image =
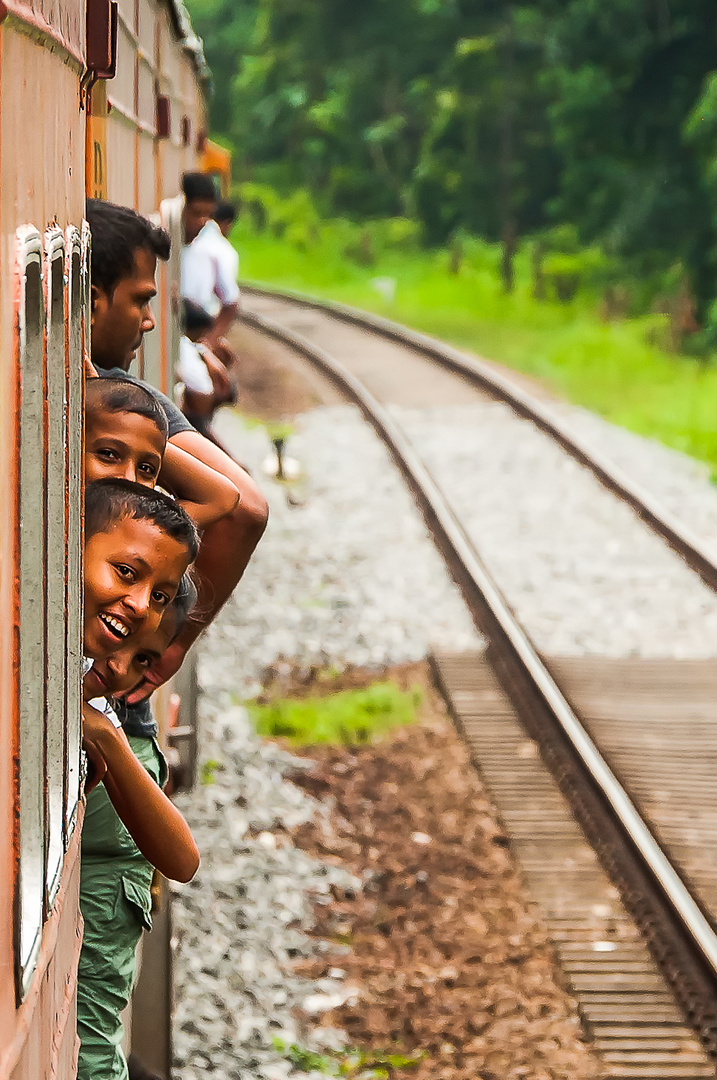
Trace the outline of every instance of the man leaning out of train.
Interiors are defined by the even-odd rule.
[[[170,242],[167,234],[131,209],[96,200],[88,200],[87,216],[92,232],[92,363],[100,375],[139,381],[129,374],[130,365],[143,338],[155,325],[150,303],[156,292],[155,276],[157,259],[168,259]],[[142,689],[128,699],[136,704],[177,672],[190,646],[232,593],[266,527],[268,512],[267,502],[249,475],[219,448],[195,430],[172,401],[149,384],[142,383],[161,405],[168,422],[168,442],[230,480],[241,496],[233,511],[205,529],[195,568],[199,595],[195,611],[171,646],[148,670]]]
[[[155,738],[126,736],[107,698],[135,687],[151,658],[160,655],[178,632],[195,595],[187,570],[198,550],[199,534],[185,511],[167,495],[126,480],[106,479],[89,484],[86,491],[84,649],[94,666],[83,677],[83,744],[90,762],[85,821],[82,834],[80,904],[85,926],[78,973],[78,1031],[81,1042],[78,1066],[79,1080],[127,1080],[127,1064],[121,1051],[122,1031],[120,1016],[129,999],[135,976],[135,951],[143,928],[152,925],[150,887],[154,866],[168,877],[187,882],[196,871],[200,857],[186,822],[160,788],[166,780],[166,765]]]

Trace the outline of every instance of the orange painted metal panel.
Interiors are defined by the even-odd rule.
[[[58,44],[81,65],[84,61],[85,51],[86,16],[86,6],[83,0],[6,0],[0,0],[0,20],[10,15],[41,39]]]
[[[84,213],[84,113],[80,110],[79,67],[71,52],[80,49],[84,36],[84,2],[37,3],[31,13],[17,5],[0,29],[0,409],[5,417],[17,417],[18,405],[15,353],[16,332],[15,295],[15,231],[20,224],[33,222],[41,231],[54,220],[63,228],[71,222],[80,223]],[[75,977],[79,948],[78,885],[78,832],[64,860],[59,897],[43,931],[39,963],[22,1006],[16,1009],[13,947],[15,854],[9,839],[16,831],[14,754],[17,734],[16,670],[18,625],[17,596],[17,426],[8,422],[0,426],[0,511],[4,526],[0,536],[0,615],[4,629],[0,637],[0,834],[4,839],[0,851],[0,1080],[41,1080],[52,1075],[61,1080],[72,1080],[75,1049],[74,1019]],[[30,122],[38,113],[38,87],[42,88],[42,122]],[[69,49],[56,47],[64,34]]]
[[[79,851],[81,828],[76,828],[64,861],[61,887],[52,913],[45,926],[39,961],[30,991],[15,1017],[14,1039],[0,1053],[0,1080],[70,1080],[76,1073],[77,1040],[76,1033],[76,991],[77,971],[82,935],[82,923],[79,907],[80,862]]]

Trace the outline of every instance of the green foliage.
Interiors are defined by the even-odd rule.
[[[617,265],[629,281],[629,308],[647,311],[660,291],[659,279],[677,265],[705,330],[695,343],[705,350],[717,336],[714,302],[717,292],[717,6],[713,0],[498,0],[480,4],[472,0],[365,0],[360,5],[330,0],[188,0],[214,74],[213,130],[233,143],[237,176],[257,186],[249,201],[287,243],[307,252],[316,247],[323,217],[343,218],[367,231],[348,237],[343,249],[356,264],[373,267],[399,239],[379,237],[374,223],[383,219],[416,222],[406,245],[451,243],[455,262],[460,261],[461,233],[503,244],[499,264],[505,287],[511,288],[520,239],[571,222],[581,250],[545,252],[545,289],[551,296],[568,299],[592,282],[608,280]],[[263,184],[290,196],[279,210]],[[684,334],[696,329],[687,318]]]
[[[395,1069],[416,1067],[425,1057],[424,1053],[406,1054],[398,1052],[363,1051],[351,1049],[323,1054],[308,1050],[297,1044],[289,1044],[276,1036],[273,1040],[274,1049],[281,1053],[299,1070],[303,1072],[316,1071],[328,1076],[339,1077],[352,1077],[357,1080],[382,1080],[393,1075]]]
[[[286,738],[298,745],[310,745],[323,743],[355,745],[369,743],[395,727],[413,723],[421,698],[420,689],[402,693],[392,682],[374,683],[367,689],[344,691],[325,697],[278,700],[265,705],[250,704],[249,710],[258,733],[265,736]]]
[[[329,226],[323,226],[320,243],[308,253],[293,250],[266,234],[257,235],[243,223],[234,237],[241,251],[246,276],[255,280],[285,288],[302,290],[372,310],[465,348],[506,363],[546,383],[568,399],[638,433],[658,439],[717,468],[717,357],[694,358],[668,352],[658,343],[666,339],[666,316],[657,313],[629,318],[630,295],[620,304],[622,317],[612,322],[601,317],[591,286],[581,287],[569,303],[535,299],[533,244],[522,245],[516,256],[516,285],[513,294],[503,292],[498,273],[500,248],[475,238],[462,237],[462,253],[456,273],[452,250],[406,252],[390,250],[370,268],[347,262]],[[677,289],[681,272],[678,264],[650,285],[650,294]],[[377,277],[394,281],[395,293],[390,300],[375,287]],[[637,294],[646,285],[639,279],[628,278],[626,292]]]
[[[202,763],[200,771],[200,783],[203,785],[211,785],[214,781],[214,776],[215,772],[223,768],[222,762],[215,759],[208,759]]]

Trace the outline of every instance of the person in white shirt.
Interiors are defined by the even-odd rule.
[[[227,268],[234,280],[238,280],[239,274],[239,257],[238,253],[228,238],[237,216],[237,207],[231,202],[223,199],[217,205],[213,218],[219,229],[224,243],[221,249],[227,264]]]
[[[221,362],[201,340],[212,324],[211,316],[194,302],[185,298],[182,303],[184,333],[180,341],[180,349],[176,372],[183,387],[181,406],[183,412],[197,430],[216,443],[216,439],[210,427],[212,416],[219,405],[234,399],[234,389]]]
[[[193,172],[183,174],[182,185],[185,198],[184,221],[184,241],[181,263],[181,292],[183,297],[196,303],[214,318],[211,329],[204,335],[203,341],[215,352],[237,314],[239,307],[239,290],[236,278],[237,261],[230,259],[227,248],[231,248],[213,217],[217,207],[217,201],[213,179],[207,174]]]

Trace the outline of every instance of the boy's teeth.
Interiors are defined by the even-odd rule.
[[[123,636],[126,637],[129,632],[127,627],[116,619],[103,613],[101,615],[102,620]]]

